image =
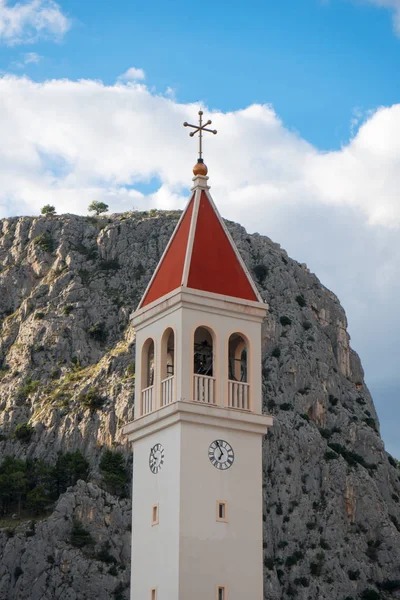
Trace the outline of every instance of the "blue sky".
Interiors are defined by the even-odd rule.
[[[0,217],[16,214],[37,214],[44,203],[55,204],[58,212],[83,212],[92,199],[107,201],[112,210],[184,207],[195,150],[180,124],[193,120],[200,105],[210,112],[220,135],[206,142],[206,158],[209,165],[214,197],[223,215],[280,243],[296,259],[305,263],[338,295],[347,312],[353,347],[361,356],[381,421],[382,431],[388,450],[400,458],[400,443],[392,423],[400,420],[399,340],[400,248],[400,68],[400,0],[266,0],[190,3],[179,0],[145,2],[60,0],[26,0],[18,4],[10,0],[0,0]]]
[[[180,102],[192,102],[201,99],[214,108],[224,111],[236,110],[253,103],[271,103],[286,125],[323,149],[337,148],[349,139],[349,125],[356,109],[365,111],[397,102],[400,85],[400,42],[393,32],[391,11],[366,3],[343,0],[283,0],[279,2],[260,0],[221,2],[204,1],[199,5],[180,0],[144,2],[114,1],[111,9],[109,1],[86,2],[66,0],[59,5],[72,22],[72,26],[62,43],[38,42],[33,49],[44,58],[39,64],[31,64],[27,71],[36,81],[48,78],[98,78],[108,84],[133,64],[138,65],[148,74],[147,83],[160,92],[173,87]],[[0,56],[2,69],[9,70],[11,62],[19,60],[21,48],[20,44],[11,48],[3,47]]]

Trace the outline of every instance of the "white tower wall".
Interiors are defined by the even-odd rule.
[[[262,439],[273,419],[262,414],[261,367],[261,327],[267,307],[262,301],[239,255],[237,260],[249,282],[257,300],[248,300],[186,287],[201,195],[204,190],[213,207],[205,177],[195,177],[194,206],[181,286],[140,308],[132,320],[136,333],[136,379],[135,420],[124,427],[124,432],[133,444],[134,453],[131,600],[219,600],[216,586],[225,586],[224,600],[263,600],[262,520]],[[198,327],[206,327],[213,337],[213,365],[209,372],[194,367],[194,335]],[[229,338],[234,333],[241,334],[247,350],[247,381],[236,377],[229,369]],[[226,440],[234,450],[234,462],[228,469],[216,468],[209,459],[209,446],[216,440]],[[165,376],[163,337],[169,327],[174,331],[173,375]],[[150,337],[154,342],[154,382],[145,381],[142,348]],[[157,473],[150,472],[149,463],[150,448],[161,443],[164,453],[164,461]],[[225,503],[226,519],[217,519],[217,501]],[[153,523],[153,506],[158,507],[158,523]],[[230,239],[221,220],[224,235]]]

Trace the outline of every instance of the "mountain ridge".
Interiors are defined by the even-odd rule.
[[[23,460],[44,460],[54,465],[58,454],[80,450],[90,465],[89,482],[78,482],[55,501],[55,510],[39,518],[32,534],[31,520],[0,530],[0,598],[72,598],[126,598],[129,581],[129,541],[130,501],[103,492],[104,482],[100,462],[106,448],[121,451],[128,464],[132,452],[121,435],[121,427],[134,417],[134,332],[129,322],[181,214],[177,211],[148,211],[97,217],[62,216],[18,217],[0,220],[0,465],[5,456]],[[336,296],[302,265],[264,235],[248,234],[242,226],[226,220],[228,228],[269,309],[263,329],[263,409],[273,415],[276,422],[264,442],[264,537],[265,597],[271,600],[335,598],[342,600],[400,598],[400,471],[396,460],[386,454],[379,432],[379,423],[358,356],[350,347],[346,316]],[[78,549],[70,544],[75,520],[88,530],[94,542]],[[104,518],[105,503],[119,511],[116,525],[110,536]],[[26,438],[16,436],[16,427],[25,425],[29,432]],[[109,554],[115,558],[111,565],[100,558]],[[107,552],[100,552],[107,540],[111,543]],[[46,542],[50,524],[53,532]],[[11,563],[3,558],[13,556]]]

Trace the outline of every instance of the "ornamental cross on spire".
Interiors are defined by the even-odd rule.
[[[194,129],[189,135],[192,137],[197,133],[199,133],[199,161],[203,163],[202,139],[203,131],[209,132],[217,135],[217,130],[206,129],[213,121],[209,120],[205,123],[202,122],[203,111],[200,110],[198,114],[199,114],[199,125],[195,125],[185,122],[182,124],[186,127],[190,127]]]

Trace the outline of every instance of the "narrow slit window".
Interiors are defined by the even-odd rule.
[[[227,506],[227,502],[225,501],[217,501],[217,521],[226,522],[228,522]]]
[[[156,600],[157,598],[157,593],[156,588],[152,588],[151,591],[151,600]]]
[[[217,589],[217,600],[227,600],[227,591],[226,586],[222,585],[224,586],[218,586]]]
[[[158,504],[154,504],[152,508],[152,525],[157,525],[159,522],[159,508]]]

